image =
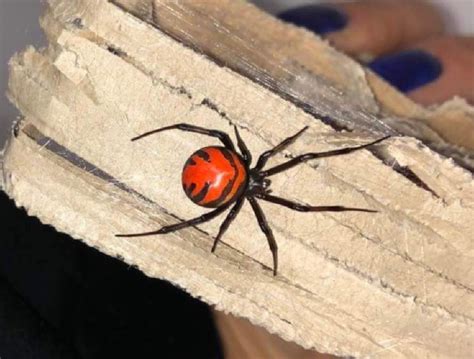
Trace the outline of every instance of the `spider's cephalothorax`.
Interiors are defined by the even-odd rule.
[[[253,168],[251,168],[252,157],[235,126],[235,133],[240,154],[238,154],[233,143],[228,134],[215,130],[211,130],[188,124],[183,123],[165,127],[145,133],[132,139],[134,141],[155,133],[173,129],[198,133],[218,138],[225,146],[213,146],[201,148],[189,157],[184,166],[182,176],[182,185],[187,196],[195,203],[201,206],[215,209],[196,218],[176,224],[163,227],[155,231],[131,234],[119,234],[118,237],[137,237],[168,233],[184,228],[207,222],[232,207],[220,227],[219,232],[214,241],[212,252],[229,226],[235,218],[246,200],[248,200],[257,218],[260,227],[266,236],[273,256],[273,274],[277,275],[278,261],[278,253],[276,241],[257,199],[284,206],[297,211],[306,212],[335,212],[348,211],[377,212],[369,209],[335,206],[312,206],[300,204],[283,198],[271,195],[269,187],[272,182],[267,178],[304,162],[314,159],[346,154],[377,144],[387,138],[388,136],[364,145],[339,149],[320,153],[307,153],[293,158],[279,165],[263,170],[269,158],[280,152],[296,140],[308,127],[304,128],[294,135],[287,138],[275,147],[261,154]]]

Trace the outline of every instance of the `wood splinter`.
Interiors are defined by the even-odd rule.
[[[284,24],[246,3],[227,0],[194,2],[120,0],[48,0],[48,8],[41,22],[50,44],[46,50],[27,49],[10,60],[9,97],[23,115],[17,136],[11,138],[3,158],[4,191],[33,216],[109,255],[122,258],[151,277],[165,279],[225,313],[241,317],[305,348],[341,356],[466,357],[472,353],[474,308],[473,287],[474,180],[468,169],[471,148],[455,141],[453,132],[446,136],[438,118],[456,113],[461,124],[473,123],[470,110],[451,105],[431,112],[418,107],[364,71],[360,66],[305,31]],[[181,184],[182,165],[203,143],[202,137],[171,131],[132,143],[130,139],[150,130],[183,122],[231,134],[235,125],[252,153],[264,153],[307,126],[298,139],[268,161],[268,168],[284,168],[301,154],[334,151],[340,148],[361,146],[391,133],[393,137],[376,147],[305,163],[272,177],[272,196],[317,205],[333,205],[378,210],[377,214],[358,212],[303,214],[261,201],[262,208],[277,240],[280,256],[277,277],[266,269],[275,266],[250,206],[243,205],[215,254],[210,253],[219,220],[152,238],[116,238],[115,234],[145,231],[199,217],[202,209],[187,199]],[[354,132],[334,130],[344,119]],[[440,148],[458,148],[453,160]],[[244,25],[253,22],[261,24],[257,30]]]

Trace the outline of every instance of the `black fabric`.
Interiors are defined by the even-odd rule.
[[[140,272],[118,260],[107,256],[40,223],[37,219],[29,217],[0,192],[0,212],[2,220],[2,233],[0,241],[0,358],[107,358],[223,358],[216,330],[207,306],[166,282],[148,278]]]
[[[42,359],[59,358],[70,359],[77,358],[75,351],[66,338],[61,337],[57,331],[46,322],[28,305],[4,279],[0,278],[0,358],[33,358]]]

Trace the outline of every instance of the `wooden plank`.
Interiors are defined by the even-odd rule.
[[[424,140],[438,150],[465,162],[467,155],[470,168],[474,168],[474,108],[458,98],[434,109],[427,109],[415,103],[358,63],[338,52],[312,32],[279,21],[271,16],[260,11],[253,5],[242,1],[226,0],[176,1],[170,0],[112,0],[117,4],[178,40],[202,52],[221,63],[300,104],[309,112],[323,119],[331,125],[375,133],[399,133],[414,136]]]
[[[25,117],[18,137],[12,140],[5,156],[5,191],[34,216],[110,255],[119,256],[151,276],[167,279],[217,308],[244,318],[304,347],[339,355],[436,357],[465,356],[472,350],[473,291],[472,242],[474,205],[474,182],[471,174],[412,138],[394,137],[378,148],[375,156],[369,150],[305,165],[273,179],[273,191],[292,199],[315,204],[340,204],[378,209],[379,213],[307,214],[295,213],[270,205],[263,205],[280,247],[280,275],[271,276],[271,255],[250,209],[245,206],[215,255],[208,252],[220,220],[194,228],[154,238],[118,239],[113,234],[152,229],[201,214],[202,210],[186,199],[180,185],[181,165],[194,150],[214,142],[202,137],[177,132],[162,134],[132,144],[130,138],[147,130],[183,121],[230,132],[237,125],[253,153],[260,153],[307,125],[307,133],[281,156],[275,157],[275,164],[303,152],[324,150],[371,141],[370,135],[340,133],[272,91],[190,49],[112,3],[96,0],[50,1],[50,8],[42,22],[51,44],[45,52],[29,49],[12,60],[9,96]],[[394,170],[385,159],[409,169],[428,186],[431,192]]]

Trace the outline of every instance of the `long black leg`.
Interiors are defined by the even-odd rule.
[[[242,207],[245,200],[245,196],[242,196],[236,203],[232,209],[229,212],[226,218],[221,225],[218,234],[215,239],[212,247],[211,252],[214,252],[216,248],[218,243],[232,222],[236,217],[240,211]]]
[[[294,210],[302,212],[331,212],[354,211],[375,213],[378,211],[368,209],[348,207],[338,206],[310,206],[297,203],[286,199],[264,193],[266,194],[257,194],[256,197],[269,202],[287,207]]]
[[[254,197],[248,195],[247,199],[248,199],[257,218],[260,227],[263,232],[266,236],[273,258],[273,273],[276,277],[278,266],[278,247],[276,242],[272,231],[260,206]]]
[[[251,166],[250,165],[252,161],[252,156],[248,148],[245,143],[241,137],[239,132],[236,126],[234,126],[235,133],[237,141],[237,144],[241,152],[247,166]]]
[[[254,169],[254,170],[259,171],[264,167],[269,158],[273,156],[279,152],[283,150],[295,141],[303,132],[307,130],[308,126],[307,126],[292,136],[289,137],[284,140],[279,144],[272,149],[264,152],[260,156]]]
[[[286,162],[264,171],[260,172],[260,175],[263,177],[271,176],[281,172],[289,169],[304,162],[315,159],[334,156],[346,154],[360,150],[376,144],[390,137],[391,136],[387,136],[374,141],[360,146],[343,148],[341,149],[318,153],[309,153],[298,156]]]
[[[134,237],[149,236],[153,235],[169,233],[175,231],[188,227],[200,224],[208,221],[216,217],[225,211],[230,206],[226,206],[220,207],[212,211],[206,213],[200,216],[190,220],[163,227],[158,230],[149,232],[130,234],[118,234],[114,236],[118,237]]]
[[[221,131],[215,130],[211,130],[197,126],[192,125],[183,123],[173,125],[164,127],[147,132],[133,138],[130,140],[134,141],[138,140],[150,135],[164,131],[168,130],[177,129],[184,131],[197,133],[209,136],[218,138],[222,142],[226,148],[230,150],[235,151],[234,145],[231,139],[227,133]]]

